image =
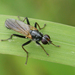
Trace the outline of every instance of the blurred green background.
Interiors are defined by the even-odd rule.
[[[18,15],[20,16],[32,18],[45,20],[61,23],[71,25],[71,26],[75,26],[75,0],[0,0],[0,14],[5,15],[11,15],[15,16],[13,15],[18,16]],[[75,75],[75,68],[70,66],[60,64],[49,62],[44,61],[35,59],[29,58],[27,66],[24,65],[25,59],[27,58],[16,56],[10,55],[6,55],[0,54],[0,75]]]

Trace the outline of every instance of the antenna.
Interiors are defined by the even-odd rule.
[[[56,45],[52,43],[51,44],[57,47],[61,47],[58,45]]]
[[[51,40],[48,41],[53,45],[57,47],[61,47],[58,45],[53,44]]]

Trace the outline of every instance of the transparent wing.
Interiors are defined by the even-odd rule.
[[[5,26],[8,28],[18,32],[26,36],[30,35],[29,30],[30,32],[30,26],[21,21],[13,19],[7,19],[5,22]]]

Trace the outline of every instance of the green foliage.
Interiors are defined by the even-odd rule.
[[[50,35],[51,39],[52,40],[54,44],[59,45],[60,45],[60,48],[56,47],[52,45],[43,45],[43,46],[45,49],[49,54],[49,56],[47,56],[40,46],[37,45],[33,42],[28,45],[24,47],[29,53],[29,58],[33,58],[41,60],[43,60],[51,62],[63,64],[73,66],[75,66],[75,59],[74,61],[75,57],[75,36],[74,31],[75,33],[75,27],[70,26],[58,23],[51,22],[42,20],[34,19],[29,18],[29,20],[32,26],[33,24],[33,27],[35,22],[36,22],[40,23],[39,24],[41,28],[45,23],[47,24],[45,28],[39,31],[43,33],[43,34],[47,34]],[[27,41],[29,39],[22,39],[17,37],[13,37],[13,39],[8,41],[0,41],[0,53],[4,54],[8,54],[20,56],[25,57],[26,55],[26,54],[22,49],[21,45]],[[0,39],[5,39],[9,38],[11,34],[16,33],[18,32],[15,32],[6,28],[4,25],[4,23],[7,18],[11,18],[18,19],[16,16],[12,16],[0,15]],[[23,17],[22,18],[23,20]]]

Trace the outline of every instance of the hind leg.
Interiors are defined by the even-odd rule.
[[[19,20],[23,22],[26,20],[28,25],[30,25],[30,23],[27,17],[25,17],[22,21],[18,15]]]

